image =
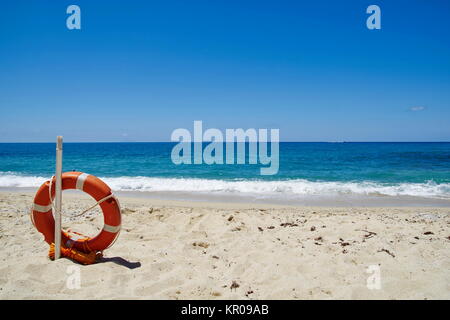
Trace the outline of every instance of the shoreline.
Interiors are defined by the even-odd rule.
[[[407,196],[374,196],[352,195],[328,196],[318,196],[312,195],[300,196],[296,199],[265,198],[248,195],[230,195],[196,192],[159,192],[137,191],[113,191],[119,197],[138,199],[145,199],[155,201],[172,201],[191,204],[196,203],[213,203],[218,204],[222,203],[240,205],[262,206],[293,207],[358,207],[362,208],[379,207],[429,207],[450,208],[450,200],[444,199],[430,198]],[[0,193],[18,193],[34,195],[38,188],[24,187],[0,187]],[[64,191],[64,196],[78,193],[78,191],[70,190]]]

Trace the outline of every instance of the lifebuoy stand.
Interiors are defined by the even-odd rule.
[[[119,202],[109,187],[101,179],[86,173],[74,171],[62,173],[63,138],[58,135],[56,146],[56,174],[49,180],[44,182],[39,188],[34,198],[33,205],[30,211],[32,223],[43,236],[45,241],[50,245],[49,258],[53,260],[66,257],[83,264],[92,264],[96,262],[98,257],[116,241],[121,228],[121,211]],[[91,238],[76,232],[63,231],[61,223],[62,218],[62,190],[75,189],[85,192],[95,200],[96,204],[81,213],[81,216],[99,204],[104,218],[104,226],[98,234]]]
[[[61,221],[62,194],[62,165],[63,143],[63,137],[58,135],[56,145],[56,158],[55,191],[55,210],[54,214],[55,224],[55,260],[60,258],[61,252],[61,228],[62,230]]]

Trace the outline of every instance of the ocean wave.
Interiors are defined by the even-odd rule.
[[[9,172],[0,172],[0,187],[14,188],[19,187],[39,187],[44,181],[49,180],[50,177],[34,176],[19,175],[15,173]]]
[[[450,183],[438,184],[432,181],[424,183],[401,183],[391,184],[365,181],[361,182],[316,182],[302,179],[270,181],[252,180],[232,181],[213,179],[164,178],[144,177],[137,177],[105,177],[101,178],[115,191],[169,192],[202,193],[248,195],[263,197],[285,197],[294,198],[299,196],[316,195],[332,196],[337,195],[402,196],[412,196],[430,198],[450,199]],[[20,175],[15,173],[3,172],[0,176],[0,187],[14,188],[19,187],[38,187],[50,177]]]

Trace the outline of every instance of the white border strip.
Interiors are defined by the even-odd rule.
[[[120,231],[121,227],[121,225],[115,226],[113,226],[105,224],[103,228],[103,230],[111,233],[116,233]]]
[[[89,174],[83,173],[77,177],[76,185],[76,189],[83,191],[84,184],[86,179],[88,178]]]
[[[42,212],[40,213],[45,213],[51,210],[52,208],[52,204],[46,205],[48,206],[39,205],[35,203],[33,203],[33,211]]]

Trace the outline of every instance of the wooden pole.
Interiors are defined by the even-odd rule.
[[[56,178],[55,185],[55,260],[60,258],[61,240],[61,216],[62,194],[62,163],[63,143],[63,139],[62,135],[57,137],[56,154],[56,169],[55,180]]]

